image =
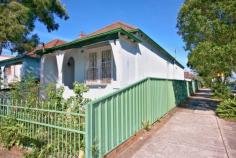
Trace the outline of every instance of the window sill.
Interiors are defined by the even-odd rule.
[[[104,88],[109,84],[111,84],[111,82],[103,82],[101,81],[89,82],[88,81],[84,83],[90,88]]]

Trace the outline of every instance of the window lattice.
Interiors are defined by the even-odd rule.
[[[89,56],[89,66],[87,72],[87,80],[96,80],[98,79],[98,75],[97,60],[97,54],[95,53],[90,53]]]
[[[111,81],[112,73],[112,61],[111,50],[105,50],[107,51],[102,51],[101,64],[101,76],[102,82],[109,82]]]

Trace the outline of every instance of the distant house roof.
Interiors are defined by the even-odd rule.
[[[138,42],[142,42],[142,40],[138,38],[133,34],[137,32],[138,32],[143,35],[157,47],[160,49],[162,54],[168,59],[172,61],[182,68],[184,68],[185,67],[181,64],[171,55],[164,49],[153,40],[146,34],[143,31],[136,27],[122,22],[116,22],[102,28],[98,30],[87,35],[83,34],[80,38],[70,42],[57,46],[49,48],[47,48],[35,51],[35,53],[41,55],[45,54],[50,53],[56,50],[63,50],[72,48],[76,48],[88,45],[89,44],[106,40],[117,39],[119,38],[118,33],[125,35],[130,39],[133,41]]]
[[[66,43],[67,42],[59,39],[55,39],[47,43],[43,46],[44,45],[41,45],[35,48],[31,51],[28,53],[25,54],[31,57],[36,57],[36,56],[35,52],[39,50],[50,48],[61,45]]]
[[[39,46],[34,49],[31,51],[23,55],[18,56],[10,58],[4,59],[6,60],[1,60],[0,62],[0,66],[4,65],[8,64],[6,65],[16,64],[22,62],[24,57],[37,58],[37,55],[34,53],[38,50],[42,50],[43,48],[46,49],[61,45],[62,44],[66,43],[65,41],[58,39],[54,39],[56,40],[53,40],[47,43],[43,46]]]
[[[185,73],[184,71],[184,78],[187,79],[192,79],[190,80],[194,79],[194,75],[191,73],[186,71]]]
[[[10,58],[14,58],[16,56],[6,55],[0,55],[0,61],[5,60]]]
[[[10,55],[0,55],[0,57],[11,58],[15,57],[16,56]]]

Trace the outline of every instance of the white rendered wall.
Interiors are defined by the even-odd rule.
[[[61,80],[59,76],[56,71],[61,70],[57,68],[57,64],[65,65],[70,57],[73,57],[75,63],[74,76],[76,82],[85,83],[85,77],[86,69],[88,65],[88,57],[89,53],[94,52],[98,52],[98,58],[101,58],[100,54],[102,50],[111,49],[113,54],[114,63],[115,69],[112,73],[116,73],[115,78],[112,78],[111,83],[105,85],[99,85],[90,87],[90,90],[84,96],[88,98],[94,99],[108,94],[116,90],[124,87],[141,79],[148,77],[153,77],[173,79],[177,79],[184,80],[184,70],[175,64],[172,63],[163,57],[157,48],[153,47],[147,42],[139,43],[139,44],[132,42],[124,37],[120,37],[119,39],[115,40],[110,40],[108,46],[95,48],[75,48],[68,50],[60,51],[64,54],[62,63],[60,58],[55,58],[57,52],[53,53],[49,55],[44,55],[44,61],[41,65],[42,71],[41,77],[46,78],[50,77],[48,75],[49,71],[52,76],[52,80],[46,79],[40,80],[46,83],[51,82],[55,82],[59,83],[62,80],[61,87],[63,85],[63,78],[68,76],[68,74],[62,70],[62,78]],[[64,98],[67,98],[73,95],[73,91],[65,86]],[[54,55],[54,59],[50,57]],[[54,62],[52,63],[52,59]]]
[[[141,78],[149,76],[161,78],[171,79],[175,79],[184,80],[184,69],[183,69],[177,65],[165,58],[162,54],[159,49],[156,48],[146,41],[144,39],[142,43],[139,43],[139,47],[141,54],[142,55],[138,56],[138,64],[139,74],[142,76],[138,76]]]
[[[10,74],[6,74],[5,70],[3,69],[5,68],[7,68],[3,66],[1,69],[4,70],[2,76],[4,78],[3,83],[3,87],[6,88],[7,88],[9,84],[16,82],[21,80],[21,72],[22,64],[15,64],[17,65],[13,65],[9,66],[11,72]]]
[[[47,54],[49,55],[44,55],[41,60],[41,65],[40,76],[40,80],[41,84],[56,83],[57,83],[58,76],[57,63],[56,56],[53,54]]]

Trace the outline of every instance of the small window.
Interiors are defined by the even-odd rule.
[[[89,66],[87,72],[87,80],[89,81],[93,81],[98,79],[98,75],[97,60],[97,53],[90,53],[89,56]]]
[[[103,83],[109,83],[111,82],[112,74],[112,61],[111,50],[105,50],[107,51],[102,51],[101,67],[101,79]]]

